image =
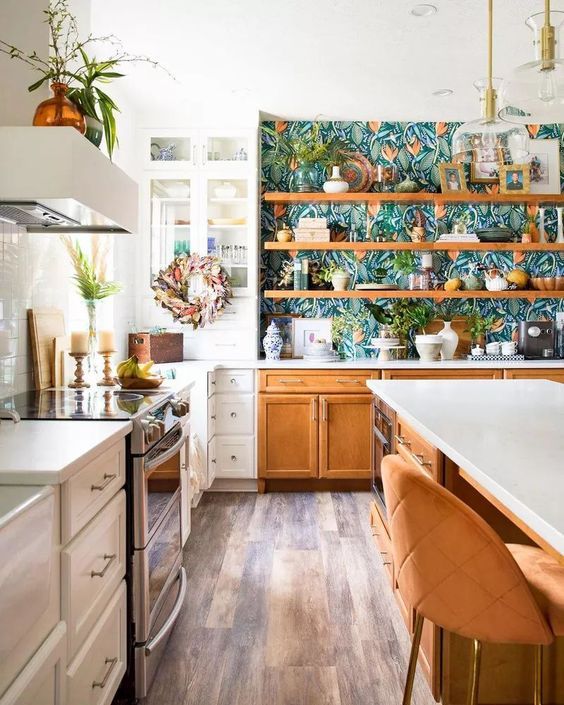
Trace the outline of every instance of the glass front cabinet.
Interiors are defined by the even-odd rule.
[[[146,243],[148,283],[177,256],[194,253],[215,255],[220,259],[230,278],[234,296],[233,303],[224,316],[209,328],[192,334],[187,328],[182,327],[189,340],[187,350],[189,357],[231,357],[235,359],[254,358],[257,350],[258,186],[257,129],[236,131],[222,130],[167,131],[163,130],[144,131],[142,145],[144,182],[141,190],[143,239]],[[164,325],[163,319],[147,304],[142,311],[142,325]],[[226,349],[230,336],[234,339],[232,350]],[[230,330],[237,331],[239,335],[229,335]]]

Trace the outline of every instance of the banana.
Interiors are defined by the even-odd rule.
[[[134,355],[127,360],[120,363],[118,365],[116,368],[117,375],[121,378],[128,377],[137,377],[139,368],[137,356]]]
[[[138,368],[137,377],[145,379],[153,376],[150,371],[154,364],[154,363],[151,359],[149,362],[139,365]]]
[[[120,377],[124,376],[123,371],[129,367],[135,356],[132,356],[126,360],[119,363],[116,367],[116,372],[118,376],[119,377]]]

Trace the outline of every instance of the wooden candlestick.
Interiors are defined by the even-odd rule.
[[[75,375],[74,382],[70,383],[68,386],[75,389],[87,388],[91,386],[84,381],[84,371],[82,366],[82,362],[87,355],[84,353],[77,353],[69,352],[70,356],[74,358],[76,364],[74,376]]]
[[[98,386],[115,386],[115,382],[112,373],[111,357],[116,352],[112,350],[113,351],[108,351],[100,352],[104,360],[103,375],[104,375],[102,380],[98,382]]]

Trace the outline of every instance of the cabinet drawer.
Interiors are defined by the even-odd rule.
[[[429,474],[435,481],[442,482],[441,455],[437,448],[424,439],[416,432],[404,421],[398,417],[397,424],[396,447],[400,455],[407,461],[412,463]]]
[[[254,396],[248,394],[242,395],[215,395],[215,402],[216,418],[215,431],[217,435],[230,435],[245,434],[252,435],[254,432]]]
[[[207,378],[208,382],[208,386],[207,393],[208,398],[212,396],[215,392],[216,382],[216,375],[215,371],[211,371],[213,372],[208,372]]]
[[[260,392],[316,392],[339,393],[371,393],[365,382],[371,378],[371,372],[366,370],[360,371],[327,372],[320,370],[289,370],[278,370],[280,371],[266,370],[260,371],[259,376]]]
[[[120,440],[62,485],[62,544],[66,543],[84,527],[105,505],[109,500],[125,483],[125,440]]]
[[[62,550],[62,607],[68,630],[69,660],[73,657],[98,619],[103,609],[125,575],[125,553],[126,507],[125,493],[122,489],[81,533],[68,545]]]
[[[254,372],[251,370],[216,370],[215,375],[216,380],[215,391],[218,393],[232,393],[236,392],[245,393],[254,393]]]
[[[64,622],[59,622],[42,644],[0,700],[0,705],[61,705],[66,702],[65,690],[66,686],[65,672],[66,660],[66,632]]]
[[[79,705],[110,705],[126,669],[127,650],[126,633],[126,589],[125,582],[123,580],[85,643],[67,669],[67,687],[68,703]]]
[[[235,330],[211,331],[206,329],[198,331],[197,337],[186,337],[186,350],[188,359],[221,360],[250,360],[256,357],[257,348],[255,328],[242,329],[238,325]]]
[[[208,444],[207,464],[208,476],[208,488],[212,484],[216,476],[217,469],[216,446],[216,438],[214,437]]]
[[[226,307],[223,313],[214,323],[214,328],[218,330],[222,329],[225,330],[240,329],[242,325],[248,324],[249,321],[253,321],[257,318],[256,307],[256,299],[240,297],[241,298],[232,298],[229,306]]]
[[[255,441],[254,436],[217,436],[215,447],[216,469],[217,477],[246,478],[252,478],[256,477],[254,458],[254,447]]]
[[[467,369],[461,368],[459,369],[424,369],[420,370],[416,369],[402,369],[382,370],[382,380],[416,380],[439,379],[502,379],[502,370],[496,369]]]
[[[391,540],[386,526],[382,518],[379,510],[374,501],[371,506],[370,515],[370,523],[373,537],[377,550],[380,552],[385,569],[392,586],[394,581],[393,568],[393,560],[391,544]]]

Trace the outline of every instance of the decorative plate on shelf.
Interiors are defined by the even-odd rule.
[[[341,168],[341,174],[343,178],[349,185],[349,192],[368,192],[373,183],[375,178],[374,169],[369,160],[362,154],[358,152],[346,152],[347,160]]]

